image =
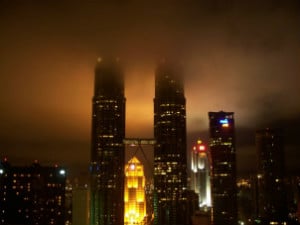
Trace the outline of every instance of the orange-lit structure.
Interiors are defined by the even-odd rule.
[[[132,157],[129,161],[125,166],[125,190],[124,201],[125,203],[124,222],[125,225],[141,225],[145,224],[146,212],[145,186],[144,168],[140,161],[136,157]]]

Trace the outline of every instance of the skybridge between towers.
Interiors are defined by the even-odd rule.
[[[150,163],[143,149],[143,146],[154,146],[156,144],[156,140],[155,139],[147,138],[127,138],[123,140],[123,142],[125,145],[126,146],[133,147],[137,147],[133,155],[134,156],[136,155],[138,150],[140,150],[142,153],[149,166]]]
[[[123,142],[125,145],[136,146],[147,145],[151,145],[153,146],[156,142],[156,140],[155,139],[143,138],[127,138],[123,140]]]

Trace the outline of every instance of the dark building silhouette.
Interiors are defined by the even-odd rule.
[[[166,225],[187,224],[189,219],[187,213],[187,199],[186,195],[187,179],[186,137],[186,103],[184,93],[184,89],[182,73],[180,66],[164,62],[159,65],[155,74],[155,88],[154,111],[154,136],[156,140],[156,144],[154,148],[154,225]]]
[[[263,224],[284,224],[287,220],[287,205],[285,185],[284,147],[284,142],[283,133],[281,129],[271,129],[267,128],[256,131],[256,145],[258,157],[258,202],[257,206],[258,218],[261,218]]]
[[[237,224],[237,198],[236,175],[236,160],[235,137],[234,116],[234,112],[225,112],[222,111],[218,112],[209,112],[210,145],[210,149],[212,164],[211,178],[212,192],[212,223],[215,225],[233,225]]]
[[[5,160],[0,163],[0,224],[7,225],[15,225],[19,224],[26,225],[65,225],[65,196],[66,174],[66,169],[59,167],[49,167],[41,166],[36,162],[30,166],[13,166]]]
[[[90,170],[91,174],[91,186],[90,225],[122,225],[124,222],[124,177],[125,155],[125,148],[122,141],[125,137],[125,110],[124,83],[124,76],[118,61],[106,59],[104,60],[99,60],[95,69],[95,82],[93,102],[92,113],[92,135],[91,158]]]
[[[248,222],[252,220],[255,212],[256,193],[255,191],[256,187],[255,182],[255,178],[253,174],[249,176],[243,178],[239,178],[237,181],[237,192],[238,210],[238,214],[239,224],[248,224]]]
[[[300,216],[299,212],[300,208],[300,176],[298,175],[292,174],[294,175],[289,174],[287,177],[287,173],[285,177],[286,181],[285,186],[286,189],[287,199],[288,213],[290,221],[300,221]]]

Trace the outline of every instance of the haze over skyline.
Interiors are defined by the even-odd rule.
[[[2,1],[0,3],[0,93],[1,109],[0,152],[1,156],[7,155],[12,163],[29,163],[37,158],[41,163],[57,163],[73,168],[86,169],[90,158],[91,122],[91,101],[93,93],[94,70],[97,58],[108,53],[121,58],[126,76],[125,88],[126,104],[126,137],[153,137],[153,119],[154,73],[158,59],[170,56],[181,59],[185,69],[185,95],[187,102],[188,149],[198,137],[207,140],[208,118],[208,111],[231,111],[235,113],[237,144],[237,163],[240,171],[256,168],[254,140],[255,129],[266,126],[282,126],[286,132],[286,156],[288,168],[299,169],[300,146],[297,137],[300,120],[299,88],[300,32],[299,1],[284,1],[275,3],[271,1],[223,1],[138,1],[114,2],[94,1],[85,2],[75,1],[63,1],[59,2],[47,1]]]

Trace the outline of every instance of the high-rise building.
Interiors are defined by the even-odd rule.
[[[144,170],[143,166],[139,160],[135,156],[129,160],[128,164],[126,164],[125,169],[125,193],[124,200],[125,204],[124,223],[126,225],[144,225],[146,221],[146,209],[145,186],[145,181]]]
[[[98,60],[95,70],[95,82],[92,113],[92,138],[90,171],[91,175],[90,212],[90,225],[119,225],[124,223],[124,178],[125,156],[125,148],[123,142],[125,135],[125,110],[124,83],[124,77],[119,62],[116,60],[104,59],[106,60]]]
[[[65,195],[66,171],[64,168],[55,166],[51,167],[41,166],[36,162],[30,166],[13,166],[6,160],[0,162],[0,225],[13,225],[17,224],[28,225],[65,225]]]
[[[256,131],[256,143],[258,158],[258,205],[258,217],[262,219],[265,224],[285,224],[287,220],[287,206],[284,176],[285,176],[284,155],[284,142],[283,133],[281,129],[271,129],[267,128]]]
[[[208,150],[201,140],[198,140],[196,145],[194,145],[191,154],[191,189],[195,191],[198,195],[199,199],[199,204],[200,210],[206,210],[210,208],[211,206],[211,196],[210,173],[210,161],[209,157]]]
[[[164,62],[159,65],[156,71],[155,78],[154,120],[154,135],[156,142],[154,149],[154,225],[173,225],[186,224],[188,219],[186,201],[187,173],[186,140],[186,103],[184,93],[184,89],[182,71],[179,66]]]
[[[209,112],[210,147],[210,151],[212,164],[211,182],[212,188],[212,221],[213,225],[225,225],[223,224],[233,225],[237,225],[237,198],[236,175],[236,158],[235,139],[234,116],[234,112],[225,112],[222,111],[218,112]]]
[[[139,182],[143,180],[142,176],[146,176],[145,177],[145,184],[143,184],[144,188],[143,187],[145,196],[144,197],[145,199],[143,204],[147,205],[146,206],[146,217],[144,221],[147,224],[153,224],[153,195],[154,189],[153,182],[153,178],[152,176],[147,178],[147,174],[145,173],[147,169],[140,173],[135,173],[134,174],[135,170],[131,171],[133,173],[128,173],[127,174],[126,169],[130,168],[127,164],[125,168],[125,172],[126,176],[130,175],[130,179],[139,180]],[[134,155],[135,155],[136,159],[129,162],[135,162],[133,161],[137,160],[137,155],[143,156],[145,161],[145,166],[141,164],[140,165],[144,167],[142,168],[148,168],[148,172],[152,172],[153,167],[150,163],[146,154],[145,155],[145,151],[144,147],[154,146],[156,142],[154,139],[144,138],[127,138],[123,141],[125,145],[131,148],[136,148]],[[128,190],[128,197],[131,196],[135,196],[135,194],[129,194],[132,193],[136,193],[136,191],[135,187],[130,188],[126,190],[127,181],[130,180],[126,177],[125,178],[125,200],[126,198],[126,191]],[[129,211],[127,207],[130,207],[130,203],[134,208],[137,203],[131,202],[125,202],[125,214],[126,214],[126,210]],[[133,175],[138,175],[140,174],[144,174],[141,176],[133,177]],[[133,166],[135,167],[133,168],[141,168],[139,167]],[[125,224],[126,222],[126,215],[125,216]],[[129,216],[128,212],[127,216]],[[138,154],[141,153],[142,155]],[[141,190],[141,188],[138,189]]]

